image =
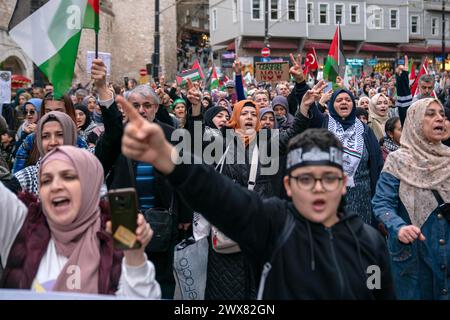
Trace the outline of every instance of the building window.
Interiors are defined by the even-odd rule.
[[[319,4],[319,24],[329,24],[328,19],[328,4]]]
[[[238,5],[237,0],[233,0],[233,4],[232,8],[233,12],[233,22],[237,22],[238,18],[238,9],[237,11]]]
[[[213,9],[212,12],[212,31],[217,30],[217,9]]]
[[[296,21],[297,19],[297,0],[288,0],[288,20],[291,21]]]
[[[344,24],[344,5],[342,4],[335,4],[335,23],[336,25],[341,24],[341,25]]]
[[[191,21],[192,28],[193,27],[198,28],[200,26],[200,22],[198,17],[193,17]]]
[[[432,36],[438,36],[439,34],[439,19],[437,18],[432,18],[431,21],[431,32]]]
[[[313,3],[309,2],[308,4],[307,2],[307,18],[308,24],[312,24],[314,23],[314,19],[313,12],[314,7]]]
[[[262,18],[262,0],[252,0],[252,19],[257,20],[263,19]]]
[[[374,25],[374,29],[383,29],[383,9],[381,8],[377,8],[373,10],[374,17],[373,21]]]
[[[350,6],[350,23],[353,24],[358,24],[360,23],[359,12],[359,5],[357,4],[353,4],[351,5]]]
[[[190,13],[188,9],[186,11],[185,18],[184,16],[185,20],[185,24],[188,24],[189,23],[189,19]]]
[[[411,21],[410,30],[411,34],[419,34],[419,16],[411,16]]]
[[[270,0],[270,19],[273,20],[278,20],[279,18],[279,0]]]
[[[399,10],[397,9],[390,9],[390,29],[399,29]]]

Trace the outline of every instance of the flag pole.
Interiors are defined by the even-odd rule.
[[[95,31],[95,59],[98,59],[98,31]]]
[[[95,59],[98,59],[98,49],[99,43],[98,45],[99,40],[98,39],[99,35],[100,23],[100,11],[101,9],[99,0],[97,0],[96,3],[96,5],[98,9],[98,14],[96,15],[95,24]]]

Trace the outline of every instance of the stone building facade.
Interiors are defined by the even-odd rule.
[[[29,78],[33,78],[33,66],[32,62],[7,34],[7,29],[11,15],[14,9],[15,0],[2,0],[0,3],[0,63],[2,63],[2,68],[10,70],[15,74],[20,74]]]
[[[111,82],[123,83],[123,77],[135,78],[139,80],[139,69],[145,69],[147,64],[151,63],[152,55],[154,48],[154,0],[101,0],[101,6],[99,44],[99,51],[111,53]],[[3,68],[11,70],[15,73],[21,74],[33,79],[33,65],[22,50],[11,40],[7,33],[7,27],[15,5],[16,0],[0,0],[0,63],[3,62]],[[166,75],[166,79],[174,79],[176,74],[177,57],[176,26],[176,0],[160,0],[160,59],[161,71]],[[90,77],[86,69],[87,51],[95,50],[95,34],[93,30],[83,30],[75,70],[74,82],[85,84],[89,83]]]

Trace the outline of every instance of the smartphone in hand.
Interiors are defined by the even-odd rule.
[[[111,215],[112,229],[112,233],[114,241],[114,247],[118,249],[124,250],[137,249],[141,247],[141,243],[136,240],[136,236],[138,208],[138,203],[136,190],[133,188],[125,188],[119,189],[110,190],[108,193]]]
[[[332,82],[329,82],[327,86],[327,87],[324,88],[324,93],[326,93],[333,89]]]

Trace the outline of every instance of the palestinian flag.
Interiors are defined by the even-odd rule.
[[[219,78],[219,85],[220,91],[225,91],[226,89],[225,84],[226,86],[226,84],[229,80],[229,78],[225,75],[223,75],[223,79],[221,81]]]
[[[84,21],[83,28],[86,29],[94,29],[97,34],[100,28],[99,18],[100,8],[99,0],[87,0],[87,4]]]
[[[215,89],[219,87],[219,79],[217,75],[217,71],[216,70],[215,65],[213,65],[212,70],[211,79],[210,90],[211,90]]]
[[[324,76],[323,75],[324,79],[335,83],[337,76],[341,76],[343,78],[345,74],[345,58],[343,52],[343,46],[341,34],[340,30],[340,26],[338,25],[332,41],[324,68],[323,72]]]
[[[87,6],[87,0],[40,0],[40,5],[34,12],[30,13],[30,0],[18,0],[8,27],[10,37],[14,40],[29,57],[40,69],[54,85],[54,93],[57,98],[61,97],[71,87],[80,38]]]
[[[192,65],[191,70],[198,70],[199,74],[202,80],[203,78],[204,80],[204,75],[202,69],[202,68],[198,60],[195,60],[194,64]]]
[[[177,77],[176,77],[178,85],[185,86],[187,82],[187,79],[190,79],[192,81],[198,81],[202,79],[200,74],[199,70],[195,69],[191,69],[183,72],[177,75]]]

